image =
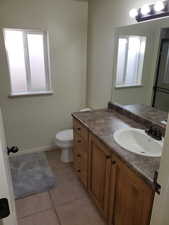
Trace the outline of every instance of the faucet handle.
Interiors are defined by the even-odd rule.
[[[162,133],[161,129],[157,126],[156,125],[152,125],[150,128],[145,130],[146,133],[153,138],[157,140],[162,140]]]

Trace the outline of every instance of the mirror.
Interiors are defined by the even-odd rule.
[[[155,107],[163,111],[169,111],[169,19],[167,16],[166,18],[154,20],[122,27],[118,27],[114,29],[113,42],[114,40],[113,59],[113,77],[112,96],[111,101],[124,105],[137,104],[143,104]]]

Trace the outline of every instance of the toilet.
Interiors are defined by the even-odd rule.
[[[64,130],[57,133],[56,136],[56,145],[62,150],[61,155],[61,161],[65,163],[71,162],[73,160],[72,155],[73,139],[73,129],[67,129],[69,130]]]
[[[56,142],[57,148],[58,146],[61,150],[61,161],[65,163],[68,163],[73,161],[73,155],[72,151],[73,145],[73,129],[69,129],[61,131],[56,134]],[[80,112],[84,112],[91,111],[91,109],[90,108],[86,108],[81,110],[80,111]]]

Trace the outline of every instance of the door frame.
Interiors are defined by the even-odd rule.
[[[12,181],[10,168],[9,163],[9,158],[7,152],[7,147],[6,143],[4,126],[2,114],[1,109],[0,110],[0,152],[0,175],[1,179],[0,182],[0,187],[3,189],[0,189],[0,199],[2,199],[4,198],[8,200],[9,208],[10,212],[9,216],[6,217],[1,220],[2,225],[17,225],[17,221],[15,205],[15,200],[14,196],[13,187]]]
[[[169,43],[169,38],[162,38],[160,42],[160,48],[159,52],[158,57],[157,69],[155,75],[155,82],[153,88],[153,94],[152,103],[152,107],[155,107],[156,93],[158,88],[157,85],[159,76],[160,66],[161,59],[161,55],[163,44],[164,43],[168,41]],[[160,88],[163,89],[165,88]]]

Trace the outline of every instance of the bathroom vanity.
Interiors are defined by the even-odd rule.
[[[74,157],[74,166],[78,176],[105,220],[110,225],[149,225],[155,192],[159,191],[156,184],[155,173],[159,169],[160,159],[159,157],[148,157],[135,154],[124,149],[117,144],[112,136],[117,129],[132,127],[141,129],[145,129],[154,124],[158,125],[165,133],[165,127],[159,121],[167,119],[167,113],[162,114],[151,107],[146,106],[132,106],[124,107],[110,103],[108,109],[96,110],[91,112],[73,113],[74,147],[73,151]],[[149,117],[151,113],[151,119]]]

